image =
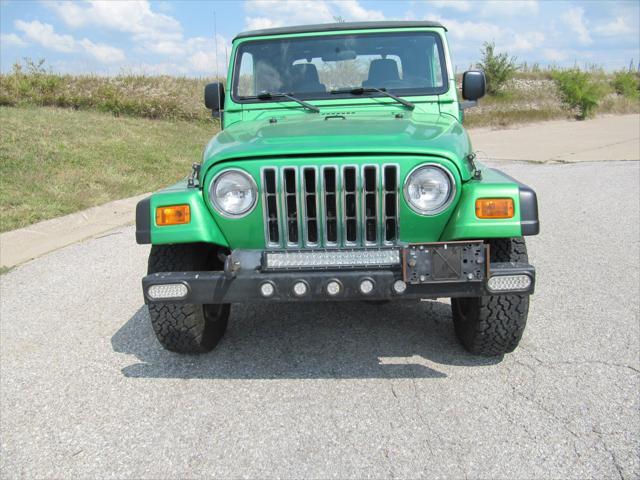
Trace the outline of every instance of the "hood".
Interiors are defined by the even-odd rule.
[[[324,155],[352,153],[433,155],[449,159],[457,165],[464,181],[472,176],[464,157],[472,151],[467,132],[454,117],[447,115],[405,111],[401,117],[389,112],[364,113],[348,112],[324,112],[320,114],[308,113],[284,116],[274,121],[268,118],[236,123],[222,131],[211,140],[204,153],[203,172],[218,162],[231,159],[297,155]]]

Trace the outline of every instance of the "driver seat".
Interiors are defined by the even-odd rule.
[[[377,59],[371,61],[368,75],[368,79],[362,82],[362,87],[371,87],[378,88],[385,87],[388,83],[401,81],[400,79],[397,62],[392,59]]]
[[[305,64],[300,64],[292,65],[291,70],[291,80],[288,90],[292,92],[299,92],[303,93],[312,92],[326,92],[326,86],[319,81],[319,77],[316,66],[310,62]]]

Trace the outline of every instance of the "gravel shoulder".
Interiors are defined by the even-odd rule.
[[[203,356],[182,356],[163,351],[154,338],[139,288],[149,247],[135,245],[132,226],[67,247],[20,266],[0,278],[0,476],[58,478],[274,477],[353,478],[427,477],[440,478],[637,478],[640,474],[638,434],[640,430],[639,227],[640,162],[621,162],[543,165],[499,162],[501,168],[538,190],[543,233],[528,240],[531,261],[537,268],[538,282],[523,343],[514,353],[498,359],[480,359],[466,354],[456,342],[447,301],[414,302],[374,306],[361,303],[264,306],[233,305],[228,333],[216,351]]]

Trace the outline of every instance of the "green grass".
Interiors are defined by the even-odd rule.
[[[204,107],[203,94],[205,85],[214,79],[162,76],[154,76],[123,74],[112,77],[93,75],[74,75],[53,73],[44,68],[44,61],[34,62],[28,58],[21,64],[15,64],[11,73],[0,75],[0,106],[53,106],[78,110],[89,110],[112,113],[117,116],[130,116],[157,119],[186,120],[210,123],[211,113]]]
[[[581,116],[581,106],[577,104],[572,106],[567,103],[558,84],[554,79],[543,77],[559,71],[548,70],[543,72],[529,73],[518,72],[515,78],[508,82],[498,94],[486,96],[480,100],[478,106],[465,111],[465,126],[470,127],[505,127],[516,124],[562,119],[574,119]],[[597,71],[585,72],[590,81],[596,82],[603,87],[596,103],[592,108],[596,114],[615,114],[640,113],[640,100],[615,93],[612,88],[607,91],[607,85],[611,77],[603,72]]]
[[[192,163],[200,160],[203,147],[217,129],[213,123],[138,119],[112,116],[100,113],[51,108],[22,108],[0,107],[0,231],[6,231],[115,200],[158,189],[187,176]]]
[[[15,66],[11,73],[0,76],[0,231],[6,231],[117,199],[158,189],[188,174],[191,163],[200,159],[202,148],[217,129],[203,103],[203,87],[210,80],[167,76],[121,75],[114,77],[61,75],[47,71],[42,63],[26,60],[24,64]],[[553,81],[555,68],[524,67],[495,94],[481,99],[478,106],[465,112],[465,126],[470,127],[504,127],[514,124],[575,117],[580,112],[564,103],[557,81]],[[612,75],[594,67],[585,72],[590,80],[608,86],[594,108],[596,113],[640,113],[639,76],[634,73],[619,72]]]
[[[13,267],[0,266],[0,275],[2,275],[7,273],[11,271]]]
[[[476,114],[472,109],[465,112],[465,120],[464,124],[466,128],[478,128],[485,127],[500,128],[507,127],[512,125],[553,120],[569,118],[566,112],[559,112],[554,109],[529,110],[529,109],[480,112]]]

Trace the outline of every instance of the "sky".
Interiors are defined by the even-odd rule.
[[[323,0],[170,1],[158,0],[100,0],[56,1],[0,0],[0,69],[8,73],[16,61],[25,58],[46,60],[45,66],[59,72],[113,75],[121,73],[166,74],[201,77],[222,74],[225,70],[232,40],[237,32],[258,28],[332,22],[337,17],[350,21],[399,20],[438,20],[447,27],[453,62],[457,71],[462,71],[478,61],[483,42],[494,41],[498,51],[505,51],[530,64],[569,66],[599,65],[608,70],[628,68],[632,60],[636,69],[640,56],[640,0],[575,1],[547,0],[512,1],[442,0],[407,1]]]

